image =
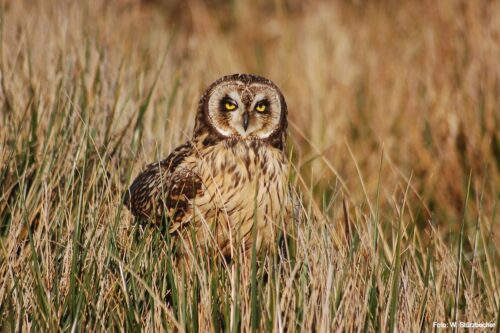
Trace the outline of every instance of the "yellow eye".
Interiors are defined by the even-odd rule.
[[[224,106],[225,106],[225,109],[231,111],[235,109],[236,109],[236,105],[234,103],[226,102]]]
[[[256,106],[256,110],[259,112],[264,112],[266,109],[266,105],[264,104],[259,104]]]

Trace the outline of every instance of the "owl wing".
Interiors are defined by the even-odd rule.
[[[190,142],[178,147],[164,160],[160,162],[150,164],[139,174],[125,194],[123,201],[125,206],[131,211],[134,216],[151,220],[157,222],[167,215],[174,224],[172,226],[179,226],[185,222],[191,214],[191,207],[190,200],[203,193],[201,179],[195,172],[183,166],[182,163],[187,157],[194,153],[194,148]]]

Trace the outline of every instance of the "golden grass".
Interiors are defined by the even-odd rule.
[[[90,1],[4,1],[1,7],[0,75],[0,331],[116,330],[245,331],[431,331],[433,321],[497,322],[500,326],[499,248],[500,148],[500,2],[490,1],[283,1]],[[294,167],[291,181],[303,198],[303,220],[294,229],[285,254],[259,258],[259,266],[251,265],[252,258],[240,257],[227,266],[211,258],[197,258],[194,273],[189,274],[172,262],[170,240],[159,228],[135,226],[120,200],[131,179],[146,163],[165,157],[172,148],[190,138],[196,104],[205,87],[220,76],[238,71],[264,75],[278,84],[286,96],[290,117],[290,154]]]

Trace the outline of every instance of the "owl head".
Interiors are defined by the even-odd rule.
[[[211,84],[200,99],[194,133],[194,140],[202,140],[206,146],[226,139],[233,140],[258,140],[266,142],[279,149],[283,149],[286,138],[287,118],[287,108],[285,100],[280,90],[272,81],[259,76],[248,74],[236,74],[223,77]]]

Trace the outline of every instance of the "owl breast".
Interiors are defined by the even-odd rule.
[[[198,240],[211,240],[215,241],[224,254],[228,256],[231,242],[248,250],[252,245],[252,227],[255,220],[257,231],[256,245],[258,250],[262,247],[268,247],[275,237],[277,228],[290,211],[290,199],[288,195],[288,163],[284,153],[272,147],[253,141],[239,141],[234,143],[224,142],[200,150],[199,154],[196,159],[187,160],[188,167],[198,174],[203,184],[203,194],[191,201],[193,212],[192,216]]]

